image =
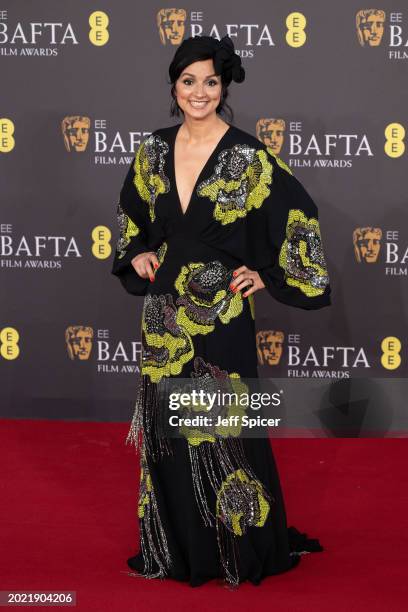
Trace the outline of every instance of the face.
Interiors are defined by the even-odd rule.
[[[221,76],[214,74],[214,67],[212,59],[198,61],[191,64],[185,68],[176,82],[175,93],[178,104],[184,113],[185,117],[189,116],[195,119],[203,119],[214,113],[215,113],[220,101],[222,88],[221,80]]]

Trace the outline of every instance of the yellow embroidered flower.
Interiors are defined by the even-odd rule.
[[[248,386],[242,382],[240,375],[236,372],[229,373],[210,363],[207,363],[198,355],[194,360],[194,371],[190,374],[194,381],[183,386],[178,392],[184,393],[183,412],[181,417],[190,419],[199,418],[194,425],[187,425],[183,422],[179,430],[191,446],[198,446],[203,442],[215,442],[217,438],[239,437],[242,429],[241,420],[247,409],[246,400],[248,396]],[[192,392],[193,388],[198,393],[202,390],[206,393],[214,393],[215,401],[212,405],[208,396],[204,396],[203,401],[187,403],[188,393],[193,398]],[[218,394],[226,394],[219,399],[226,402],[219,406],[217,400]],[[225,421],[219,424],[219,417]],[[206,417],[208,421],[200,420],[200,416],[202,420]]]
[[[176,322],[177,310],[173,302],[172,294],[147,294],[145,298],[142,317],[142,364],[141,371],[142,375],[148,374],[152,382],[160,382],[163,376],[172,376],[180,374],[184,364],[190,360],[194,354],[193,342],[188,332]]]
[[[248,477],[244,470],[238,469],[228,475],[222,484],[217,494],[216,507],[216,517],[221,520],[228,530],[239,536],[243,535],[249,526],[253,526],[262,527],[265,523],[270,509],[270,505],[266,498],[264,489],[260,481],[251,479]]]
[[[226,325],[234,317],[238,316],[243,310],[243,299],[240,292],[234,293],[229,287],[231,280],[231,272],[217,260],[205,264],[201,262],[191,262],[183,266],[175,282],[175,287],[180,295],[175,301],[178,307],[177,316],[177,323],[192,335],[199,334],[206,334],[214,330],[216,318]]]
[[[302,210],[290,209],[286,229],[286,237],[280,249],[279,264],[285,271],[285,280],[288,285],[298,287],[303,293],[309,297],[317,296],[323,294],[329,281],[322,245],[319,223],[317,219],[307,217]]]
[[[201,182],[197,188],[197,194],[202,197],[207,197],[215,203],[213,215],[215,219],[219,221],[224,225],[232,222],[241,217],[245,217],[251,209],[259,208],[270,193],[268,186],[272,181],[273,165],[267,160],[267,153],[263,150],[257,150],[245,144],[236,144],[230,149],[222,151],[218,157],[218,162],[211,177]]]

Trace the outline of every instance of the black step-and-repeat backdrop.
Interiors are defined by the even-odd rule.
[[[170,117],[168,66],[181,40],[194,34],[232,37],[246,70],[246,82],[229,87],[236,125],[260,138],[287,162],[317,203],[332,289],[333,306],[317,311],[303,311],[280,304],[264,291],[256,293],[257,342],[261,377],[327,379],[330,384],[353,378],[382,379],[407,377],[407,289],[408,285],[407,158],[405,133],[408,116],[408,6],[401,0],[385,0],[370,7],[352,0],[326,1],[193,2],[180,5],[107,0],[70,2],[12,0],[0,2],[0,152],[1,200],[0,237],[1,311],[0,319],[1,415],[10,416],[122,420],[129,418],[137,385],[140,350],[140,318],[143,298],[129,296],[110,272],[117,236],[116,207],[122,183],[138,144],[152,131],[179,121]]]

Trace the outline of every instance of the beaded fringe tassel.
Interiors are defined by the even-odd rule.
[[[138,573],[128,573],[133,576],[148,578],[165,578],[168,574],[169,568],[171,564],[171,556],[168,547],[166,535],[161,521],[151,476],[146,458],[144,446],[142,447],[141,456],[141,474],[139,498],[138,510],[140,531],[140,545],[144,563],[144,568],[142,572]],[[157,569],[154,568],[154,562],[156,563]]]
[[[188,445],[191,467],[194,493],[205,526],[216,526],[218,546],[225,579],[230,586],[235,587],[239,584],[237,536],[225,525],[221,516],[217,516],[209,508],[203,480],[203,472],[216,496],[220,490],[222,483],[229,474],[241,470],[249,480],[258,480],[246,458],[241,440],[237,438],[227,438],[225,439],[218,439],[214,442],[205,441],[196,446]],[[251,508],[252,500],[251,493],[242,486],[235,488],[235,499],[231,500],[234,506],[243,510]],[[270,493],[263,487],[263,497],[271,503],[275,500]]]
[[[162,402],[167,388],[166,380],[160,383],[155,383],[151,382],[149,375],[142,375],[140,384],[137,394],[135,408],[129,431],[126,439],[126,443],[132,443],[138,451],[143,441],[146,452],[155,462],[166,453],[171,455],[172,449],[165,432],[165,421],[166,409]]]

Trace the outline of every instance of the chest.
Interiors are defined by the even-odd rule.
[[[198,147],[187,147],[176,142],[174,149],[174,166],[176,185],[182,211],[185,212],[188,207],[198,180],[212,153],[214,146],[209,145]]]

